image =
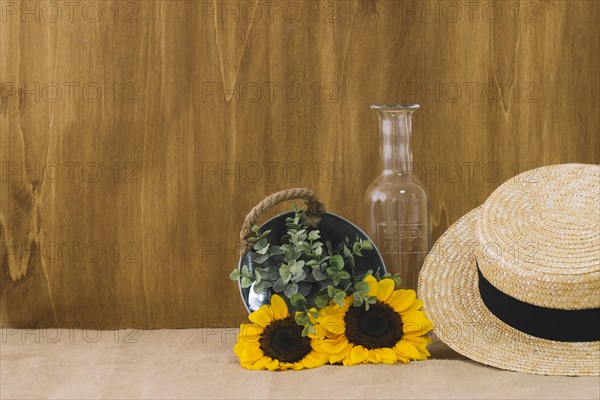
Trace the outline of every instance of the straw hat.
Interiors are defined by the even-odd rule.
[[[419,290],[427,314],[434,323],[437,336],[456,351],[476,361],[503,369],[549,375],[600,375],[600,165],[566,164],[543,167],[520,174],[501,185],[481,206],[471,211],[450,227],[436,243],[424,263],[419,280]]]

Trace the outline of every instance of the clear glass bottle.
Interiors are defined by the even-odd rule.
[[[375,105],[370,107],[378,112],[381,147],[381,173],[368,188],[365,197],[367,212],[367,232],[381,250],[387,271],[393,274],[398,273],[402,280],[402,288],[417,290],[418,275],[430,245],[428,206],[428,195],[424,186],[414,174],[418,170],[412,160],[411,140],[412,132],[412,113],[421,106],[414,104],[412,105]]]

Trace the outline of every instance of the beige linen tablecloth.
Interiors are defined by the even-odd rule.
[[[433,359],[404,365],[362,365],[353,367],[327,366],[311,370],[282,372],[248,371],[240,367],[232,350],[235,340],[236,329],[205,329],[134,331],[103,331],[66,329],[34,330],[3,329],[1,342],[0,393],[2,399],[67,398],[152,398],[159,399],[182,398],[263,398],[310,399],[333,398],[337,399],[424,398],[478,398],[517,398],[521,399],[546,398],[600,399],[600,382],[598,377],[550,377],[503,371],[464,359],[440,343],[432,345]]]

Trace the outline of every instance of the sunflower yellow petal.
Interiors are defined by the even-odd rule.
[[[273,320],[273,316],[271,311],[271,307],[268,305],[263,305],[257,310],[251,313],[248,318],[254,323],[264,328],[270,324]]]
[[[418,348],[423,347],[424,349],[427,345],[431,344],[432,341],[430,337],[426,335],[420,335],[404,334],[402,340],[410,343],[414,345]]]
[[[264,366],[267,368],[267,369],[273,371],[273,370],[277,370],[279,367],[280,362],[279,361],[274,359],[275,360],[273,360]]]
[[[323,353],[332,354],[338,353],[344,350],[348,344],[348,342],[344,337],[339,339],[331,339],[315,341],[312,344],[313,348],[319,352]]]
[[[277,366],[277,367],[273,368],[276,370],[285,371],[294,367],[294,364],[291,363],[279,362]]]
[[[305,368],[315,368],[324,365],[328,360],[328,354],[321,353],[314,351],[304,357],[302,361],[296,364],[301,364]]]
[[[395,291],[389,298],[388,302],[397,312],[401,313],[405,312],[410,309],[413,305],[416,299],[416,292],[413,290],[408,290],[403,289]]]
[[[429,351],[427,350],[426,345],[415,344],[415,347],[424,358],[430,357],[431,355]]]
[[[319,320],[319,326],[331,334],[337,335],[345,332],[345,324],[343,318],[338,314],[330,314],[320,319]]]
[[[358,345],[353,347],[350,351],[349,355],[344,359],[344,365],[354,365],[362,363],[366,361],[369,354],[369,352],[365,347]]]
[[[338,353],[329,355],[329,363],[331,364],[335,364],[343,360],[347,357],[353,346],[351,344],[347,344],[343,350]]]
[[[392,293],[393,292],[395,287],[395,283],[392,279],[386,278],[378,282],[378,289],[377,298],[382,301],[386,301]]]
[[[258,325],[254,324],[240,324],[240,332],[238,336],[238,341],[255,342],[260,339],[260,335],[263,331],[263,328]]]
[[[291,364],[291,369],[296,370],[301,370],[305,368],[311,368],[306,365],[304,361],[300,362],[298,362]]]
[[[363,279],[368,284],[369,288],[368,295],[371,296],[377,296],[378,291],[378,287],[376,279],[371,275],[368,276]]]
[[[403,327],[403,333],[410,335],[422,335],[430,331],[433,327],[433,323],[428,319],[423,311],[413,311],[407,314],[402,315]]]
[[[273,362],[271,358],[266,356],[254,362],[242,362],[241,364],[244,368],[252,370],[259,370],[264,369],[266,364]]]
[[[397,361],[401,362],[406,364],[407,363],[410,361],[409,359],[403,356],[397,355]]]
[[[333,313],[336,313],[340,311],[334,309],[334,307],[329,305],[330,306],[326,306],[320,310],[319,309],[319,314],[321,317],[329,315]]]
[[[389,348],[380,348],[378,349],[374,349],[373,352],[375,352],[380,362],[387,364],[392,364],[396,363],[397,359],[397,355],[395,351],[393,349]]]
[[[258,346],[254,345],[250,345],[243,343],[237,343],[234,347],[234,353],[237,355],[241,362],[247,363],[248,362],[254,362],[258,360],[265,355],[263,353]]]
[[[398,355],[406,358],[410,360],[422,360],[426,358],[420,353],[416,347],[409,343],[404,341],[398,343],[394,346],[394,350]]]
[[[274,319],[286,319],[289,315],[287,304],[285,302],[280,296],[275,294],[271,298],[271,309]]]
[[[378,352],[376,350],[378,349],[373,349],[375,350],[370,350],[367,359],[368,362],[376,364],[381,362],[381,358]]]

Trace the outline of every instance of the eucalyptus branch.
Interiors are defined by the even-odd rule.
[[[280,245],[268,243],[269,230],[261,233],[258,226],[253,226],[252,230],[256,236],[249,239],[253,245],[250,254],[256,267],[251,271],[246,264],[230,273],[230,280],[240,280],[241,288],[249,288],[258,294],[268,291],[281,294],[291,307],[293,311],[297,311],[296,322],[304,327],[303,336],[314,332],[314,326],[312,322],[318,315],[316,309],[324,307],[332,302],[342,305],[347,296],[352,295],[354,307],[364,306],[367,311],[370,305],[375,303],[375,297],[368,295],[369,287],[363,280],[367,275],[373,275],[376,279],[393,278],[398,288],[401,279],[388,273],[380,277],[379,269],[367,271],[364,275],[357,276],[355,272],[355,257],[362,257],[364,251],[373,251],[373,244],[369,241],[356,237],[352,242],[347,238],[334,249],[331,241],[321,242],[320,230],[309,227],[301,210],[294,206],[294,215],[286,218],[287,233],[281,239]]]

